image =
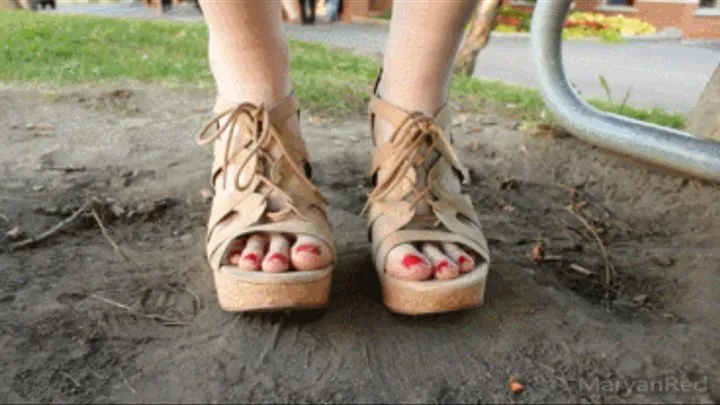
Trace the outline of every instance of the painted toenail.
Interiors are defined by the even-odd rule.
[[[461,268],[465,263],[469,262],[469,260],[466,256],[462,256],[458,259],[458,263]]]
[[[268,259],[268,260],[278,262],[284,264],[288,261],[286,256],[282,254],[278,253],[273,253]]]
[[[318,256],[320,254],[320,250],[317,246],[309,244],[305,244],[297,247],[296,250],[297,253],[305,252],[308,253]]]
[[[407,255],[403,258],[402,263],[405,268],[409,268],[423,264],[427,263],[421,258],[415,255]]]
[[[449,262],[447,261],[442,261],[436,265],[435,270],[436,273],[440,273],[441,272],[449,267]]]
[[[247,253],[243,258],[244,260],[251,261],[255,264],[259,264],[259,260],[257,255],[254,253]]]

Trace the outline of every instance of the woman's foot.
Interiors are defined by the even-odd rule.
[[[333,254],[328,244],[315,236],[287,233],[259,232],[241,236],[233,241],[223,261],[241,270],[280,273],[290,271],[308,271],[326,268],[333,260]],[[299,137],[299,123],[296,115],[292,114],[285,123],[274,123],[288,142],[285,146],[276,141],[265,153],[268,159],[262,158],[255,164],[266,166],[258,169],[265,172],[263,178],[269,180],[268,184],[260,185],[259,190],[268,195],[267,202],[270,211],[280,212],[298,207],[291,207],[292,203],[287,201],[288,190],[283,190],[282,184],[272,184],[270,169],[274,160],[280,165],[292,157],[284,151],[290,148],[297,149],[304,148]],[[231,197],[238,192],[232,180],[237,178],[240,185],[251,180],[256,174],[248,170],[248,163],[238,159],[230,159],[224,169],[228,177],[218,174],[215,179],[214,186],[216,195]],[[239,126],[231,136],[229,127],[219,134],[215,147],[216,153],[224,154],[229,145],[231,155],[241,150],[235,147],[249,142],[254,134],[237,130],[246,128]],[[327,221],[319,207],[306,213],[309,221],[323,223]],[[232,226],[237,214],[231,214],[217,225],[216,232],[222,232],[225,227]],[[301,159],[293,159],[295,166],[302,170],[307,162]],[[225,126],[232,117],[218,120],[219,127]],[[285,164],[285,169],[290,170],[291,165]],[[316,189],[307,189],[308,193],[313,193]],[[293,173],[298,176],[306,173]],[[242,153],[247,153],[247,146]]]
[[[408,314],[422,314],[448,312],[472,307],[482,304],[489,264],[489,249],[470,198],[460,186],[468,180],[468,172],[457,156],[445,131],[449,128],[450,112],[447,105],[431,116],[419,111],[408,112],[374,95],[369,103],[374,144],[372,173],[374,185],[366,206],[368,216],[374,263],[379,275],[383,299],[386,306],[394,312]]]
[[[454,202],[461,204],[468,202],[460,209],[473,210],[472,214],[466,213],[466,219],[474,219],[474,210],[462,190],[461,178],[457,175],[462,167],[449,142],[445,137],[444,128],[432,118],[418,113],[407,113],[378,98],[375,107],[381,110],[396,109],[388,115],[409,115],[402,122],[392,123],[377,117],[374,126],[375,152],[385,156],[385,162],[377,162],[376,184],[380,186],[371,193],[369,204],[375,200],[387,205],[388,210],[406,206],[412,209],[413,215],[403,219],[407,228],[428,230],[438,226],[448,228],[437,216],[431,205],[445,197]],[[453,242],[451,237],[447,240],[415,240],[410,243],[401,243],[388,250],[384,265],[388,274],[401,280],[418,281],[433,279],[450,280],[472,271],[476,267],[477,255],[470,247]],[[377,218],[372,225],[372,235],[375,240],[382,238],[388,229],[398,228],[398,216],[384,215],[377,211]],[[391,151],[401,157],[387,156]],[[412,165],[405,162],[414,161]],[[417,219],[424,224],[419,225]]]

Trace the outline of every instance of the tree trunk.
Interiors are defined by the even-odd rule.
[[[698,102],[689,115],[686,126],[686,131],[699,137],[720,141],[720,65],[719,65],[700,97]]]
[[[487,45],[491,33],[494,27],[494,23],[500,4],[500,0],[481,0],[470,23],[470,27],[459,50],[454,66],[455,73],[471,76],[474,71],[477,57],[481,50]]]

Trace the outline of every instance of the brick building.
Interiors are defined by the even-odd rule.
[[[670,28],[677,28],[682,30],[684,39],[720,39],[720,0],[575,0],[573,6],[574,10],[600,13],[613,15],[618,14],[640,18],[654,25],[659,29]],[[347,19],[357,16],[364,17],[382,14],[391,6],[392,0],[344,0]],[[532,9],[532,2],[524,0],[503,0],[503,3],[519,8]]]

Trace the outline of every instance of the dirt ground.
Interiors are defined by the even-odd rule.
[[[303,116],[304,133],[313,153],[315,179],[329,200],[340,256],[330,309],[311,314],[235,315],[219,311],[203,252],[204,227],[209,205],[200,191],[208,187],[210,150],[195,147],[194,134],[208,118],[213,92],[202,89],[181,90],[125,83],[121,85],[48,88],[0,86],[0,126],[2,174],[0,190],[0,398],[3,403],[218,403],[222,402],[313,403],[357,402],[448,403],[720,403],[720,249],[720,188],[652,171],[567,137],[524,133],[518,123],[493,114],[459,115],[454,137],[474,176],[471,190],[494,254],[484,307],[451,315],[414,318],[392,315],[381,305],[360,210],[367,190],[364,174],[369,162],[367,124],[361,117],[338,123]],[[91,200],[107,235],[87,210],[43,241],[11,251],[10,245],[49,230]],[[508,382],[511,377],[524,386],[523,392],[511,392]],[[537,261],[531,252],[542,241],[544,260]]]

